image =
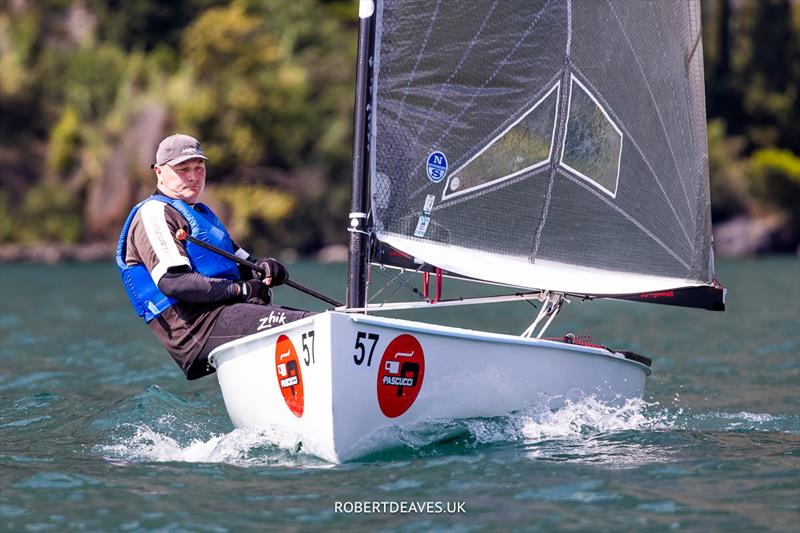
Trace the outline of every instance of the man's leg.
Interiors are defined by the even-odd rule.
[[[217,347],[227,342],[255,333],[263,331],[316,314],[315,312],[306,311],[275,305],[261,305],[241,303],[225,307],[216,319],[210,335],[203,348],[187,372],[187,378],[192,379],[205,375],[213,371],[208,364],[208,355]]]

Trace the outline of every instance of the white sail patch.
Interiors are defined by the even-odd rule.
[[[445,185],[442,197],[444,199],[463,194],[501,182],[538,168],[549,163],[552,157],[560,92],[560,81],[554,84],[543,96],[519,117],[463,164],[453,172]]]
[[[426,198],[425,203],[423,209],[423,213],[428,216],[431,212],[435,201],[435,195],[430,194],[426,196]]]
[[[419,217],[414,233],[414,237],[424,237],[427,231],[428,227],[430,223],[430,216],[423,215]]]
[[[564,137],[560,165],[585,180],[591,183],[613,198],[617,195],[621,161],[623,138],[622,132],[596,98],[572,73],[569,93],[566,131]]]

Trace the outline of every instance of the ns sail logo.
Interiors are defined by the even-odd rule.
[[[435,183],[441,182],[444,178],[447,172],[448,164],[445,155],[439,151],[434,151],[428,156],[426,165],[428,178]]]

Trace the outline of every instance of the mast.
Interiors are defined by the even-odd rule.
[[[366,302],[366,285],[368,265],[368,249],[369,239],[366,230],[367,213],[369,209],[368,136],[368,120],[370,119],[369,74],[373,41],[373,24],[375,8],[374,0],[359,0],[359,28],[354,116],[353,166],[352,185],[351,210],[349,217],[349,229],[350,235],[348,261],[348,279],[346,305],[350,308],[364,307]]]

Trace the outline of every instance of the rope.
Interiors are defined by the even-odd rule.
[[[411,285],[401,277],[408,272],[402,270],[393,277],[391,277],[384,272],[384,268],[382,267],[376,270],[376,271],[389,280],[369,299],[372,303],[391,283],[399,283],[396,289],[384,299],[384,303],[394,296],[400,289],[405,288],[417,295],[420,300],[422,299],[419,289]],[[422,267],[421,265],[419,268],[411,273],[418,273]]]
[[[589,335],[581,335],[567,334],[562,337],[551,337],[543,338],[543,340],[562,342],[582,346],[597,348],[612,351],[611,349],[604,345],[591,342],[593,336]]]

